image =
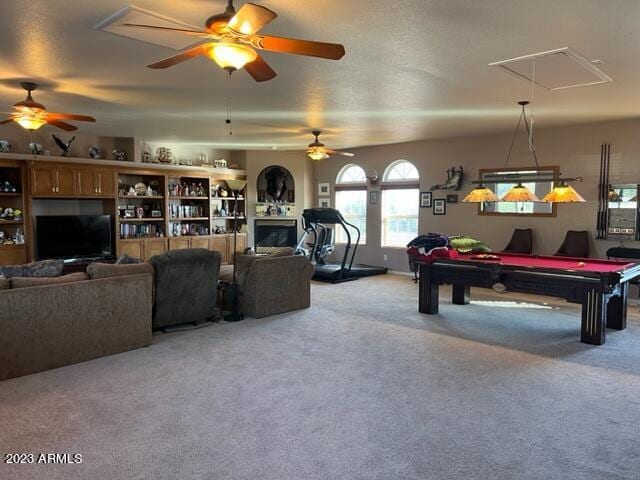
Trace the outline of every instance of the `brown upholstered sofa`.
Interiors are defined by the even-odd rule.
[[[294,256],[292,248],[286,248],[276,254],[268,256],[260,256],[238,255],[237,260],[237,281],[240,287],[241,295],[241,309],[243,314],[250,317],[259,318],[310,307],[310,290],[313,267],[309,260],[303,256]],[[233,275],[233,265],[221,266],[220,279],[231,284]]]
[[[0,279],[0,380],[16,377],[150,345],[151,341],[153,270],[149,264],[116,266],[110,265],[99,266],[88,269],[90,277],[83,273],[45,279],[24,278]]]

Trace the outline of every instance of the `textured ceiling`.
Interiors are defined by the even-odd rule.
[[[173,50],[93,30],[94,26],[128,4],[117,0],[71,1],[65,0],[0,0],[0,111],[25,97],[16,82],[33,78],[45,84],[35,98],[53,110],[92,114],[99,120],[95,125],[82,125],[81,130],[103,135],[136,136],[152,141],[173,141],[231,148],[301,148],[311,141],[311,128],[325,129],[324,142],[331,146],[340,148],[501,131],[512,128],[518,115],[516,100],[531,97],[529,85],[486,65],[490,62],[569,45],[590,59],[603,59],[602,69],[616,80],[611,84],[554,92],[536,89],[534,103],[537,127],[598,120],[637,117],[640,103],[640,31],[637,27],[640,7],[638,0],[481,0],[295,0],[254,0],[280,15],[263,33],[342,43],[348,52],[340,62],[265,52],[264,56],[279,75],[275,80],[257,85],[245,72],[236,72],[231,79],[212,62],[202,57],[163,71],[152,71],[144,65],[172,54]],[[135,5],[196,25],[202,25],[206,17],[224,10],[225,0],[136,0]],[[234,133],[229,137],[224,122],[229,94],[232,98]]]

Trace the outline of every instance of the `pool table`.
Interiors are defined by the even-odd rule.
[[[479,259],[474,254],[462,254],[457,258],[442,258],[429,263],[419,262],[420,273],[419,284],[419,313],[438,314],[439,286],[443,284],[452,284],[452,303],[462,305],[469,304],[471,287],[493,288],[498,291],[530,293],[563,298],[569,302],[582,304],[581,342],[602,346],[606,339],[606,328],[621,330],[626,328],[628,282],[640,276],[640,264],[607,260],[497,253],[498,259]]]

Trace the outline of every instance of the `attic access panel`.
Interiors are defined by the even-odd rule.
[[[173,28],[196,30],[202,30],[202,28],[191,25],[160,14],[131,5],[117,12],[94,27],[94,30],[99,30],[140,41],[177,50],[182,50],[187,47],[192,45],[199,39],[185,35],[168,31],[155,31],[151,29],[138,28],[125,26],[126,23],[152,25]]]
[[[500,69],[530,83],[533,81],[537,85],[550,91],[614,82],[613,79],[601,70],[592,62],[569,47],[562,48],[528,55],[491,63],[489,65]]]

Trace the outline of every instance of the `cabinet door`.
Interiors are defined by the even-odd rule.
[[[56,178],[55,169],[47,166],[32,167],[32,172],[31,191],[33,195],[38,196],[44,196],[42,195],[50,196],[55,194]]]
[[[148,262],[150,258],[156,255],[159,255],[166,252],[167,248],[166,239],[146,239],[144,242],[144,254],[143,259]]]
[[[198,248],[209,249],[209,237],[207,236],[200,236],[196,237],[191,238],[191,248]]]
[[[113,170],[104,169],[100,169],[96,171],[98,194],[104,196],[110,196],[116,194],[116,185],[115,174]]]
[[[72,167],[58,167],[55,172],[56,178],[56,191],[57,195],[66,196],[74,196],[76,193],[76,187],[75,189],[76,181],[75,182],[76,174],[76,169]]]
[[[98,187],[97,180],[98,176],[93,169],[78,169],[76,173],[77,175],[77,194],[83,196],[94,196],[98,194]]]
[[[126,255],[137,258],[142,259],[143,257],[143,240],[128,240],[122,241],[122,240],[118,242],[118,248],[117,255],[120,256]]]
[[[26,247],[23,245],[5,245],[7,246],[0,245],[0,265],[19,265],[27,263],[27,256]]]
[[[169,239],[169,249],[171,250],[186,249],[190,248],[191,243],[191,239],[186,237],[175,237]]]
[[[221,261],[224,265],[224,263],[228,263],[227,240],[227,235],[214,235],[210,237],[209,246],[209,250],[219,252],[221,255]]]

